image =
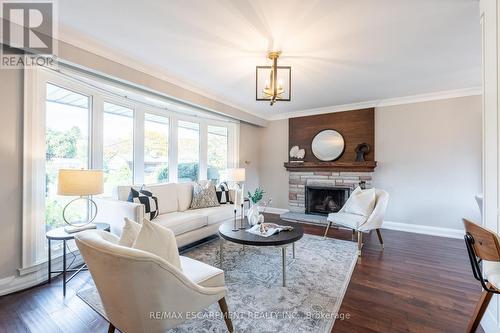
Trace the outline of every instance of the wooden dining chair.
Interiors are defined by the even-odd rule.
[[[494,294],[500,294],[500,238],[496,233],[463,218],[466,233],[464,237],[474,277],[479,281],[484,289],[472,315],[469,321],[466,332],[470,333],[474,333],[479,325],[491,299]]]

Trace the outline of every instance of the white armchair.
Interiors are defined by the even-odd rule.
[[[348,213],[344,211],[346,204],[338,213],[330,213],[327,218],[328,224],[324,235],[326,238],[329,228],[333,224],[353,229],[353,235],[357,232],[358,248],[358,256],[361,256],[361,250],[363,245],[362,240],[362,233],[372,231],[370,230],[375,230],[383,249],[383,241],[380,229],[382,226],[386,209],[389,199],[389,195],[385,190],[375,189],[375,200],[376,200],[374,208],[371,214],[367,217],[360,215]]]
[[[180,257],[181,261],[182,271],[176,268],[161,258],[148,252],[117,245],[118,239],[115,235],[102,231],[90,230],[79,233],[75,236],[76,243],[93,278],[110,324],[109,332],[113,332],[115,327],[124,332],[164,332],[179,325],[187,319],[186,314],[199,311],[217,301],[222,311],[229,331],[234,332],[225,300],[226,291],[223,271],[219,269],[186,257]],[[184,314],[181,316],[167,316],[170,314]]]

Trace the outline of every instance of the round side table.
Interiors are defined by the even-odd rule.
[[[67,253],[66,248],[66,242],[74,239],[74,236],[79,232],[72,233],[68,233],[63,229],[66,227],[61,227],[50,230],[46,233],[46,237],[48,241],[48,283],[51,283],[52,274],[59,273],[63,273],[63,297],[66,293],[66,284],[78,273],[83,270],[88,270],[84,263],[80,268],[65,267],[67,263],[66,258]],[[51,262],[51,241],[63,241],[63,270],[52,271]],[[95,223],[97,228],[95,229],[88,229],[91,230],[99,230],[110,231],[110,225],[106,223]],[[74,273],[66,280],[66,273]]]

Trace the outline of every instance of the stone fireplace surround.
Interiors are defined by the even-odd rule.
[[[337,187],[350,187],[352,190],[357,187],[360,181],[365,181],[367,189],[368,188],[372,187],[372,172],[363,172],[331,171],[312,171],[308,172],[298,171],[289,171],[289,207],[291,212],[301,213],[305,213],[305,190],[306,186]]]

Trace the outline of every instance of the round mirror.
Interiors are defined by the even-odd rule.
[[[322,161],[332,161],[338,159],[343,153],[345,147],[345,143],[344,139],[340,133],[334,130],[324,130],[319,133],[313,138],[312,145],[312,151],[315,157]]]

